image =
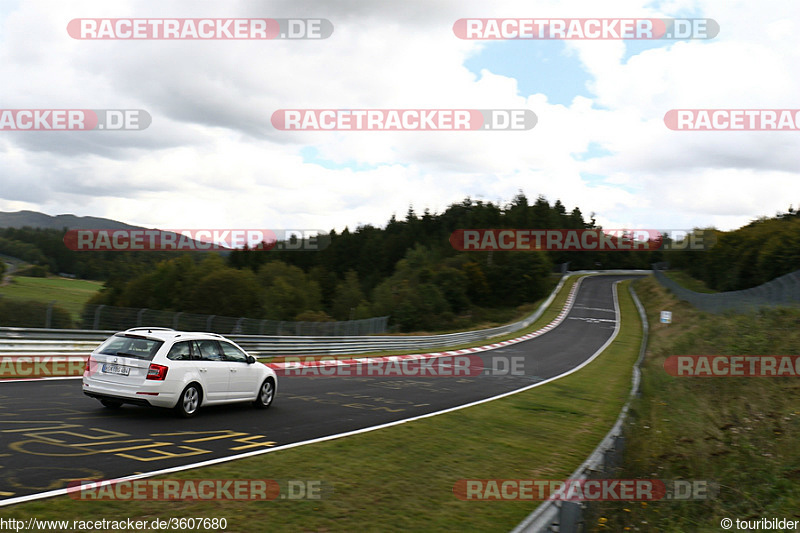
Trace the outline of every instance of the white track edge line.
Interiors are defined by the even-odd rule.
[[[621,324],[621,318],[615,282],[612,292],[614,299],[616,322],[615,329],[610,338],[588,359],[578,366],[563,373],[528,386],[488,398],[430,413],[360,429],[289,444],[265,450],[260,450],[237,455],[213,459],[195,463],[97,482],[95,487],[147,478],[177,472],[214,465],[296,447],[328,441],[369,432],[448,413],[485,403],[523,392],[565,377],[581,369],[593,361],[611,344],[618,334]],[[80,490],[81,489],[60,489],[13,498],[0,501],[0,507],[63,495]],[[577,286],[584,278],[590,276],[583,276],[576,281]],[[573,302],[569,302],[570,311]]]

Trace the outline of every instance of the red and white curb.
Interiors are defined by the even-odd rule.
[[[542,335],[550,331],[562,323],[573,306],[576,295],[581,282],[585,278],[581,277],[576,281],[567,297],[564,307],[552,322],[538,330],[513,339],[476,347],[440,352],[373,357],[368,357],[334,360],[314,360],[298,362],[265,363],[273,369],[295,369],[357,365],[371,362],[375,364],[403,361],[417,361],[477,353],[496,349],[522,342]],[[0,365],[15,365],[20,362],[32,363],[40,365],[56,363],[69,363],[80,362],[85,364],[88,356],[60,356],[6,355],[0,361]],[[3,378],[0,371],[0,382],[49,380],[58,379],[76,379],[82,377],[71,375]]]
[[[476,347],[450,351],[375,357],[367,357],[338,360],[313,360],[300,362],[296,361],[276,363],[266,363],[266,365],[274,369],[295,369],[358,365],[370,362],[374,364],[414,360],[424,360],[482,352],[496,349],[532,339],[547,333],[562,323],[572,308],[580,283],[585,278],[581,277],[576,281],[567,297],[564,307],[553,321],[540,329],[513,339]],[[307,356],[311,358],[315,356]]]

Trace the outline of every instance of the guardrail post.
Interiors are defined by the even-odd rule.
[[[242,324],[245,319],[244,317],[240,317],[237,322],[234,328],[233,334],[241,334],[242,332]]]
[[[789,288],[788,279],[784,276],[774,279],[774,286],[776,290],[776,300],[779,302],[789,302]]]
[[[96,330],[100,329],[99,326],[101,310],[106,306],[102,304],[95,309],[95,313],[93,325],[93,329]]]
[[[149,309],[147,308],[141,308],[137,314],[137,321],[136,326],[141,328],[142,324],[142,317],[144,313]]]
[[[562,501],[560,507],[558,529],[559,533],[576,533],[582,530],[581,526],[583,523],[583,507],[581,503],[569,501]]]
[[[57,301],[53,300],[49,302],[46,312],[45,324],[45,328],[49,329],[51,327],[52,319],[52,315],[53,307],[56,302]]]
[[[619,455],[619,451],[617,447],[618,437],[615,436],[612,440],[610,447],[604,451],[603,458],[603,472],[607,475],[612,475],[618,465]]]
[[[787,275],[787,280],[791,280],[790,285],[790,293],[788,296],[790,301],[800,301],[800,272],[796,272]]]

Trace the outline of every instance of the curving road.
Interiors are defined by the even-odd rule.
[[[82,395],[80,379],[0,383],[0,506],[22,501],[33,495],[65,488],[70,479],[109,479],[150,472],[266,450],[428,414],[517,390],[568,371],[590,358],[612,335],[617,321],[612,283],[632,276],[608,276],[584,277],[571,311],[560,326],[534,339],[478,354],[487,369],[505,367],[512,356],[521,362],[525,375],[484,375],[461,377],[280,377],[277,400],[268,411],[258,411],[246,404],[205,408],[194,419],[178,419],[170,411],[131,406],[115,411],[104,409],[98,402]]]

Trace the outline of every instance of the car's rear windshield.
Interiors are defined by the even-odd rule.
[[[98,353],[123,357],[128,357],[146,360],[152,360],[155,355],[163,344],[164,341],[131,334],[116,334],[104,342],[98,349]]]

